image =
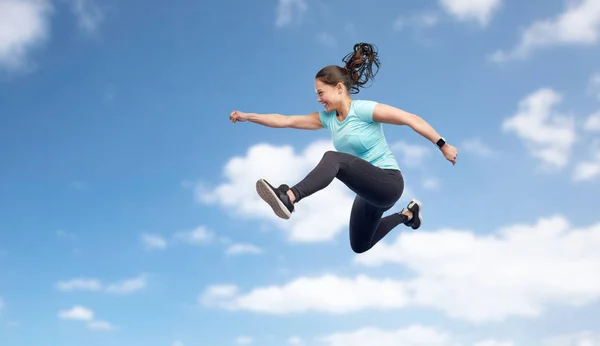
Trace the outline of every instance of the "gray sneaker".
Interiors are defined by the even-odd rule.
[[[287,194],[290,186],[283,184],[276,188],[263,179],[259,179],[256,183],[256,189],[259,196],[272,208],[274,213],[279,217],[283,219],[289,219],[294,210],[294,206]]]

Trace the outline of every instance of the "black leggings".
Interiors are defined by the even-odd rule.
[[[390,209],[400,198],[404,189],[404,180],[400,171],[391,169],[381,169],[362,159],[355,156],[334,151],[327,151],[317,166],[301,181],[291,188],[296,197],[295,203],[308,196],[327,187],[336,178],[357,194],[353,204],[349,224],[350,242],[352,250],[357,253],[365,252],[371,248],[396,226],[406,221],[406,216],[399,213],[395,213],[382,218],[383,213]]]

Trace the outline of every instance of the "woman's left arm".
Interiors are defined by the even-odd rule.
[[[404,125],[408,126],[431,142],[437,145],[438,140],[442,138],[434,128],[427,122],[419,116],[386,104],[379,103],[374,107],[373,114],[373,121],[378,122],[397,125]],[[455,164],[457,155],[457,149],[446,142],[440,149],[444,155],[446,159]]]

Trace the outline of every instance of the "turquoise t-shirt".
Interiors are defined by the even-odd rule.
[[[344,121],[338,121],[335,111],[328,112],[324,111],[319,111],[319,116],[324,128],[329,130],[332,135],[333,144],[337,151],[354,155],[367,161],[374,165],[383,169],[399,169],[398,163],[389,146],[384,135],[382,124],[377,122],[373,121],[373,111],[377,102],[365,100],[353,100],[351,104],[349,113]]]

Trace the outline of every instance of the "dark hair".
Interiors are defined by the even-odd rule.
[[[330,65],[323,68],[316,74],[315,78],[329,85],[335,86],[338,83],[343,83],[351,94],[357,94],[360,87],[364,87],[370,79],[374,78],[377,73],[380,66],[380,62],[378,58],[377,48],[372,44],[360,42],[354,45],[353,51],[347,54],[342,60],[345,64],[343,67],[335,65]],[[373,71],[373,64],[378,70]]]

